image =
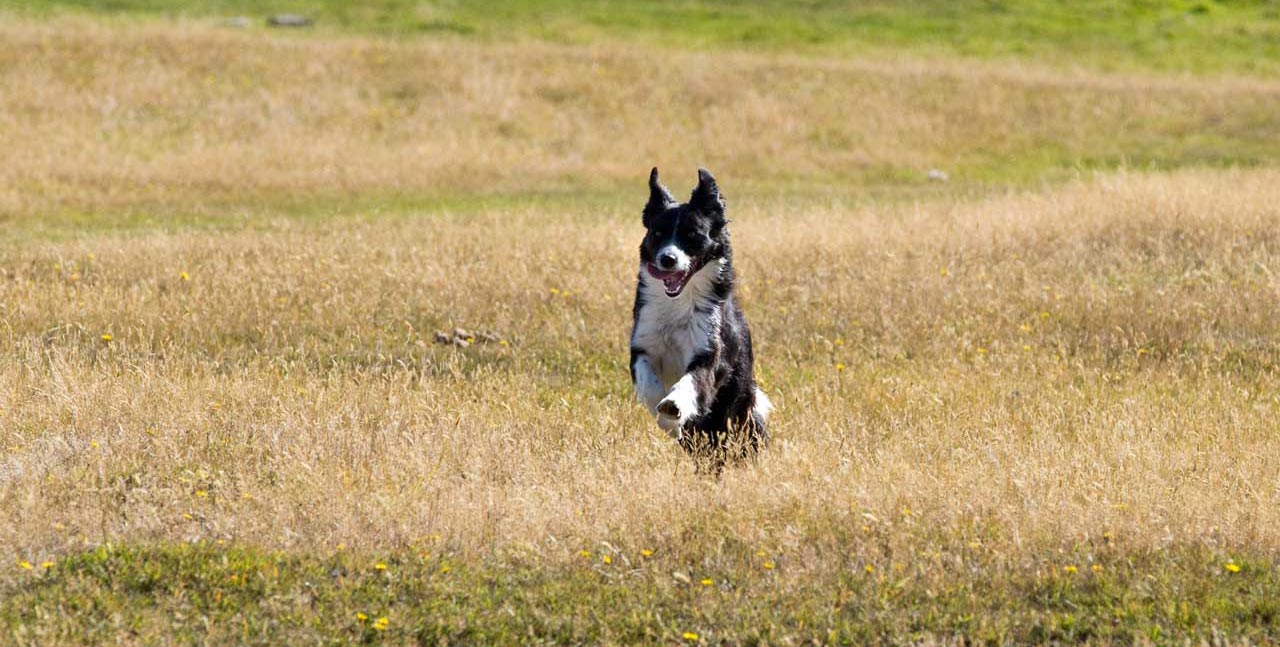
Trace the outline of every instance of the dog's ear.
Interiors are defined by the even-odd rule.
[[[693,191],[689,204],[701,212],[719,216],[722,220],[724,215],[725,202],[719,191],[716,181],[709,171],[704,168],[698,168],[698,184]]]
[[[661,184],[657,166],[651,170],[649,181],[650,196],[643,212],[643,223],[645,227],[649,227],[651,218],[667,209],[675,200],[666,187]]]

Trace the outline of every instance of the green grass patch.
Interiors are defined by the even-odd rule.
[[[1090,0],[1081,3],[1058,0],[938,0],[858,2],[847,0],[713,2],[706,0],[640,0],[633,2],[592,3],[579,0],[499,1],[493,2],[393,0],[354,3],[337,0],[283,0],[268,6],[249,0],[34,0],[23,9],[39,15],[66,10],[168,17],[251,17],[259,26],[269,12],[300,12],[314,18],[321,29],[402,36],[446,34],[505,40],[514,36],[583,43],[622,39],[683,47],[818,52],[856,52],[887,48],[914,50],[931,54],[1005,58],[1027,58],[1068,65],[1082,64],[1108,69],[1151,69],[1205,73],[1227,71],[1270,74],[1280,71],[1280,6],[1266,1],[1215,2],[1210,0],[1149,1],[1143,0]]]
[[[105,234],[124,235],[197,231],[218,232],[249,230],[271,231],[282,225],[321,225],[337,220],[373,221],[403,218],[426,218],[439,221],[470,218],[497,213],[549,212],[581,222],[596,222],[626,214],[633,215],[637,224],[647,194],[642,180],[623,187],[569,188],[475,192],[413,192],[395,193],[379,191],[324,194],[287,193],[201,198],[177,196],[171,200],[145,201],[136,205],[106,207],[93,211],[67,208],[22,215],[0,215],[0,246],[28,244],[33,240],[59,241],[101,236]],[[985,183],[937,183],[915,179],[896,183],[850,184],[812,182],[783,184],[743,181],[736,192],[739,203],[785,201],[790,205],[830,205],[833,201],[850,205],[869,203],[887,204],[961,197],[974,198],[1006,190],[1010,186],[996,181]],[[1018,186],[1029,186],[1045,177],[1022,175]],[[1061,180],[1073,173],[1065,170],[1054,179]]]
[[[572,554],[551,567],[530,556],[481,561],[454,559],[446,548],[408,550],[392,555],[283,553],[212,545],[108,546],[48,565],[20,564],[0,595],[0,631],[9,644],[191,643],[253,645],[385,642],[400,644],[776,644],[809,640],[831,644],[897,644],[959,636],[989,644],[1154,642],[1173,645],[1225,636],[1262,643],[1280,640],[1280,578],[1274,558],[1218,555],[1201,548],[1128,551],[1111,547],[1083,547],[1047,561],[964,550],[942,556],[911,556],[864,563],[828,554],[795,574],[786,555],[763,554],[730,543],[707,560],[693,554],[607,550]]]

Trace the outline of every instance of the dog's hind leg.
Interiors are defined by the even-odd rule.
[[[752,441],[753,450],[759,446],[768,445],[769,437],[767,430],[767,419],[774,406],[764,392],[757,387],[753,394],[753,404],[749,416],[748,431]]]

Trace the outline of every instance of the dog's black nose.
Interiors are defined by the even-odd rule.
[[[673,269],[677,261],[675,254],[668,252],[664,252],[659,255],[657,260],[659,268],[666,270]]]

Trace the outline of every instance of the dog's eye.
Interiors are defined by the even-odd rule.
[[[685,246],[691,251],[700,251],[706,248],[710,244],[710,240],[706,235],[698,233],[691,233],[685,237]]]

